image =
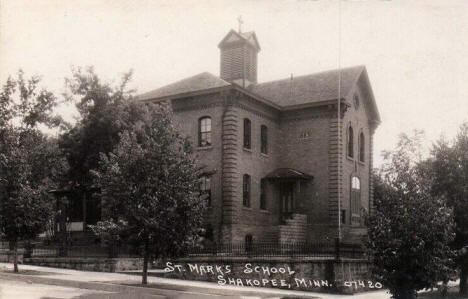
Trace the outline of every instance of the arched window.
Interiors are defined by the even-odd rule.
[[[351,209],[352,219],[360,216],[360,193],[361,189],[360,180],[358,177],[354,176],[351,179],[351,190],[350,194],[351,204]]]
[[[356,110],[359,108],[360,102],[359,97],[356,93],[353,98],[354,106]]]
[[[352,158],[354,157],[354,151],[353,153],[354,145],[354,135],[352,126],[350,126],[348,127],[347,138],[347,155]]]
[[[211,206],[211,180],[210,176],[202,176],[200,180],[200,195],[203,196],[207,203],[207,206]]]
[[[245,174],[243,176],[243,206],[248,207],[250,207],[250,191],[251,187],[250,176],[251,175]]]
[[[261,153],[266,154],[268,153],[268,130],[266,126],[264,125],[262,125],[261,128],[261,137],[260,135],[261,143]]]
[[[266,210],[266,179],[261,179],[260,184],[260,209],[262,210]]]
[[[245,118],[244,121],[244,133],[243,144],[244,148],[249,149],[251,148],[251,122],[249,119]]]
[[[365,160],[365,137],[363,132],[361,132],[359,136],[359,161],[364,162]]]
[[[245,236],[245,250],[246,252],[250,252],[252,250],[253,240],[253,239],[252,235],[249,234]]]
[[[199,146],[202,147],[211,146],[212,142],[211,133],[211,118],[206,116],[199,119]]]

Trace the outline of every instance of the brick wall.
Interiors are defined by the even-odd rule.
[[[348,241],[354,241],[360,239],[365,232],[364,225],[364,214],[368,213],[372,194],[370,173],[372,168],[372,150],[373,130],[369,122],[366,109],[368,109],[363,92],[357,84],[354,89],[349,94],[347,100],[351,105],[346,112],[342,121],[342,141],[343,139],[342,152],[344,157],[342,167],[342,184],[341,188],[342,192],[342,209],[346,209],[346,223],[343,225],[344,229],[343,240]],[[350,209],[351,201],[350,197],[351,189],[351,177],[356,176],[360,179],[361,187],[360,198],[361,210],[360,217],[357,221],[351,222],[351,213]],[[347,131],[349,126],[352,126],[354,134],[354,157],[350,158],[347,153]],[[365,148],[364,162],[359,161],[359,134],[362,132],[365,138],[364,142]],[[359,104],[356,108],[353,97],[358,96],[359,100]]]
[[[199,165],[205,166],[206,171],[214,172],[211,176],[211,204],[206,213],[206,222],[211,224],[214,230],[214,236],[220,236],[220,225],[222,218],[222,173],[223,173],[221,160],[222,154],[222,137],[223,109],[224,97],[220,93],[207,96],[174,100],[172,102],[173,115],[175,127],[185,136],[189,137],[194,146],[194,152]],[[198,147],[198,120],[205,116],[210,116],[212,123],[212,146],[208,147]]]
[[[236,193],[239,195],[237,199],[237,211],[232,242],[244,242],[246,234],[252,235],[254,241],[264,240],[263,235],[268,234],[275,230],[272,226],[277,225],[279,217],[277,204],[278,200],[275,196],[277,196],[273,185],[268,183],[266,189],[266,210],[260,210],[260,180],[273,170],[277,168],[279,155],[280,135],[277,117],[274,110],[268,107],[255,102],[243,95],[239,95],[234,104],[236,108],[238,124],[238,141],[235,148],[238,156],[237,165],[237,169],[239,177]],[[242,189],[242,178],[244,174],[250,175],[251,179],[250,207],[243,206]],[[251,121],[251,145],[250,149],[244,149],[243,142],[243,124],[245,117]],[[260,129],[263,124],[268,127],[268,151],[266,155],[260,152]]]
[[[313,176],[313,182],[308,182],[300,186],[300,190],[299,199],[303,205],[301,209],[308,217],[308,228],[307,239],[310,241],[319,241],[328,238],[330,227],[329,203],[333,191],[330,186],[332,182],[328,172],[333,171],[330,158],[334,157],[329,155],[330,149],[329,141],[332,137],[331,124],[331,115],[332,111],[327,107],[318,107],[311,109],[305,109],[284,113],[282,117],[283,143],[281,162],[281,167],[290,167],[304,172]]]
[[[212,172],[212,206],[207,213],[207,222],[211,223],[218,241],[231,242],[244,242],[246,235],[251,234],[254,241],[275,240],[275,233],[279,238],[281,234],[279,211],[279,186],[273,182],[268,182],[266,190],[267,198],[266,210],[260,210],[260,180],[277,168],[292,168],[314,176],[312,181],[305,181],[295,186],[295,193],[301,213],[307,216],[307,221],[305,238],[310,241],[317,241],[336,238],[339,214],[338,207],[338,192],[340,192],[341,208],[346,210],[346,221],[343,225],[344,235],[363,231],[350,228],[350,190],[351,178],[354,174],[361,179],[361,206],[368,210],[372,192],[370,178],[372,158],[372,129],[367,118],[365,101],[361,98],[366,96],[357,85],[346,100],[351,103],[354,94],[360,95],[361,101],[358,109],[351,107],[344,113],[339,130],[336,114],[336,106],[331,105],[281,112],[234,90],[223,93],[173,100],[174,122],[179,130],[198,145],[198,119],[209,115],[212,119],[212,145],[208,148],[195,148],[198,162]],[[251,176],[251,188],[250,207],[244,207],[242,203],[242,177],[245,173]],[[346,127],[351,124],[354,130],[354,159],[346,158]],[[251,149],[243,149],[243,118],[248,118],[251,122]],[[260,149],[260,125],[268,126],[268,154],[261,154]],[[365,135],[366,152],[364,163],[358,162],[358,134],[362,131]],[[338,172],[338,147],[341,147],[341,173]],[[336,141],[341,130],[341,145]],[[285,232],[291,228],[282,228]]]

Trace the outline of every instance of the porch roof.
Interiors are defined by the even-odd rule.
[[[267,179],[289,179],[304,180],[308,180],[313,179],[313,176],[297,170],[290,168],[277,168],[266,176]]]

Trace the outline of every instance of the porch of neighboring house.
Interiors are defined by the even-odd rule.
[[[101,206],[99,198],[92,195],[96,192],[96,188],[75,188],[71,189],[50,191],[55,195],[57,216],[53,228],[52,236],[49,236],[51,243],[60,243],[67,242],[68,246],[79,245],[88,245],[100,243],[100,238],[89,229],[88,225],[94,225],[101,220]]]

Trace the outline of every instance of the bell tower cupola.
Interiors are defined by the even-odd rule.
[[[220,76],[223,80],[237,84],[245,88],[252,84],[257,84],[257,55],[260,50],[260,47],[254,31],[242,33],[239,25],[239,30],[238,32],[231,30],[218,45],[220,49]]]

